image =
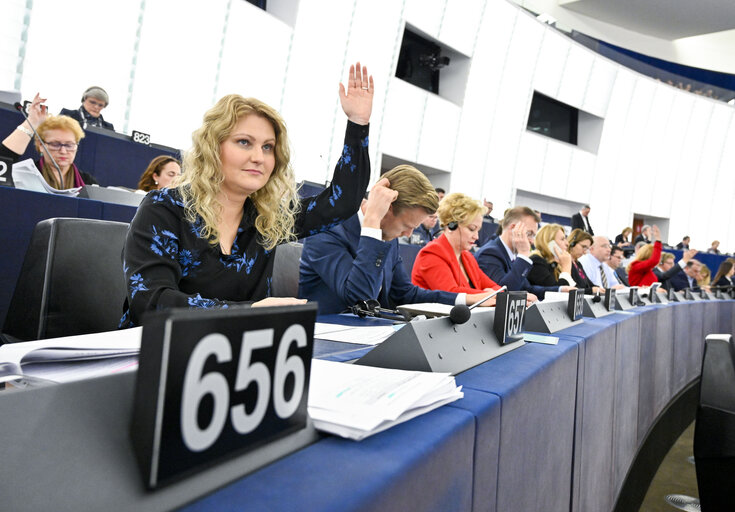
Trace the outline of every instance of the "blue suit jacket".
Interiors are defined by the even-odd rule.
[[[398,305],[422,302],[437,302],[454,305],[457,293],[426,290],[413,285],[403,267],[397,240],[386,242],[369,237],[360,236],[361,229],[358,216],[354,215],[340,225],[305,239],[300,264],[299,297],[319,302],[319,314],[338,313],[362,300],[377,299],[383,307],[394,308]]]
[[[510,291],[527,291],[536,295],[539,299],[543,300],[546,291],[558,291],[558,287],[533,285],[528,281],[527,276],[533,265],[521,258],[516,258],[512,263],[500,237],[486,243],[474,254],[481,269],[495,282],[501,286],[505,285]]]
[[[687,274],[683,271],[677,273],[673,276],[669,280],[672,286],[675,291],[679,291],[690,287]],[[694,285],[691,290],[699,291],[699,286],[694,279]]]

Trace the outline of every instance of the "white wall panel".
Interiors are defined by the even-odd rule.
[[[735,192],[735,172],[731,171],[735,168],[735,117],[731,112],[722,147],[717,177],[712,185],[712,197],[713,211],[708,221],[707,226],[718,226],[718,231],[712,237],[729,240],[729,243],[720,248],[732,253],[735,249]]]
[[[405,0],[405,7],[404,16],[406,21],[423,32],[433,37],[438,39],[441,23],[448,0]]]
[[[457,131],[460,113],[460,108],[452,103],[432,94],[428,93],[419,143],[417,162],[437,169],[449,171],[451,167],[457,135]]]
[[[446,6],[439,30],[439,35],[438,39],[443,43],[468,56],[472,56],[476,36],[484,7],[486,3],[484,0],[446,0]]]
[[[674,96],[670,88],[656,84],[655,90],[644,141],[646,147],[642,157],[642,170],[638,175],[648,179],[640,184],[650,187],[651,214],[660,217],[669,217],[673,199],[670,194],[662,193],[662,181],[662,177],[672,174],[675,163],[665,158],[670,151],[670,140],[666,130],[669,124],[669,119]]]
[[[141,32],[129,122],[129,128],[151,134],[152,140],[179,148],[187,148],[190,144],[192,131],[201,125],[202,115],[212,104],[217,66],[225,23],[227,0],[216,0],[205,4],[192,0],[157,0],[146,3]],[[170,26],[174,23],[171,16],[172,12],[179,12],[175,30],[162,30],[161,27]]]
[[[540,192],[546,195],[556,197],[565,198],[566,191],[571,159],[571,155],[574,150],[572,146],[567,144],[551,140],[548,144],[540,185]]]
[[[103,112],[103,117],[114,124],[119,131],[123,130],[124,118],[140,2],[111,3],[101,10],[98,2],[91,0],[72,0],[61,2],[50,0],[34,0],[30,21],[21,88],[25,98],[30,100],[37,91],[47,98],[50,113],[57,113],[63,108],[78,109],[82,94],[89,86],[96,85],[103,87],[108,93],[111,102]],[[158,104],[156,115],[161,117],[162,103],[169,101],[162,90],[159,97],[155,90],[148,92]],[[170,86],[173,81],[171,70],[176,68],[168,68],[165,73],[158,72],[159,80]],[[156,142],[162,140],[153,136]]]
[[[541,191],[541,182],[548,145],[552,142],[546,137],[532,132],[526,131],[522,133],[515,170],[515,188],[540,193]]]
[[[236,93],[248,97],[255,97],[278,109],[281,105],[285,72],[289,54],[292,28],[268,13],[247,2],[232,2],[230,9],[226,34],[222,50],[220,69],[215,99],[231,93]]]
[[[566,61],[557,99],[563,102],[578,108],[582,108],[592,66],[594,57],[591,51],[577,44],[571,45],[571,47]]]
[[[615,81],[618,66],[614,64],[602,57],[596,56],[594,60],[592,67],[582,109],[599,117],[605,118],[609,101]]]
[[[379,150],[382,153],[386,153],[396,157],[415,162],[418,157],[419,139],[426,100],[428,93],[402,80],[392,80],[388,91]]]
[[[533,79],[533,85],[534,89],[544,94],[553,98],[557,97],[564,72],[566,59],[572,44],[571,40],[548,26],[544,31],[537,63]]]
[[[2,16],[0,16],[0,90],[12,90],[16,89],[15,84],[16,73],[20,54],[23,50],[22,39],[22,32],[24,28],[24,20],[29,13],[26,8],[26,2],[23,0],[5,0],[3,4]],[[28,99],[33,99],[30,95]],[[27,96],[32,93],[28,92]]]
[[[577,201],[581,203],[589,203],[592,192],[593,176],[595,171],[596,157],[594,154],[573,147],[571,152],[571,156],[566,189],[564,196],[568,199]]]
[[[327,0],[300,0],[298,13],[285,80],[284,100],[282,110],[289,126],[294,152],[294,166],[298,179],[323,182],[331,177],[335,162],[330,159],[331,149],[335,143],[332,137],[335,122],[344,118],[338,98],[338,85],[340,81],[346,83],[350,64],[360,56],[347,55],[348,38],[354,24],[354,1]],[[325,20],[325,13],[329,13],[328,24]],[[337,145],[342,147],[342,134]]]

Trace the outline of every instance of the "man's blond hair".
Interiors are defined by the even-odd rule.
[[[413,166],[404,164],[397,166],[383,174],[380,178],[386,178],[390,181],[389,189],[399,192],[396,200],[392,203],[393,213],[398,214],[405,209],[418,207],[422,208],[430,215],[436,212],[439,204],[439,198],[433,186],[425,175]]]

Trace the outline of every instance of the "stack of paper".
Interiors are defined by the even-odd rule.
[[[397,330],[403,326],[403,324],[389,326],[352,326],[317,322],[315,325],[314,337],[320,339],[324,340],[367,345],[376,345],[388,338]]]
[[[13,180],[16,188],[20,189],[66,196],[75,197],[79,194],[81,187],[60,190],[50,186],[46,181],[36,166],[32,159],[27,159],[14,164],[12,170]]]
[[[142,327],[131,329],[27,342],[5,344],[0,347],[0,383],[27,377],[42,379],[54,382],[66,382],[110,374],[122,371],[135,370],[137,366]]]
[[[317,429],[350,439],[360,440],[463,397],[460,387],[456,385],[454,377],[447,373],[430,373],[379,368],[319,360],[314,359],[312,365],[308,405],[308,411]]]

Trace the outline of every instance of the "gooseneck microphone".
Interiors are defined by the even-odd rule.
[[[35,136],[36,136],[52,162],[56,169],[58,174],[59,182],[59,186],[62,190],[64,187],[62,174],[59,166],[51,154],[42,138],[38,134],[35,128],[28,118],[24,110],[23,105],[19,102],[15,102],[14,106],[23,116],[28,123]]]

